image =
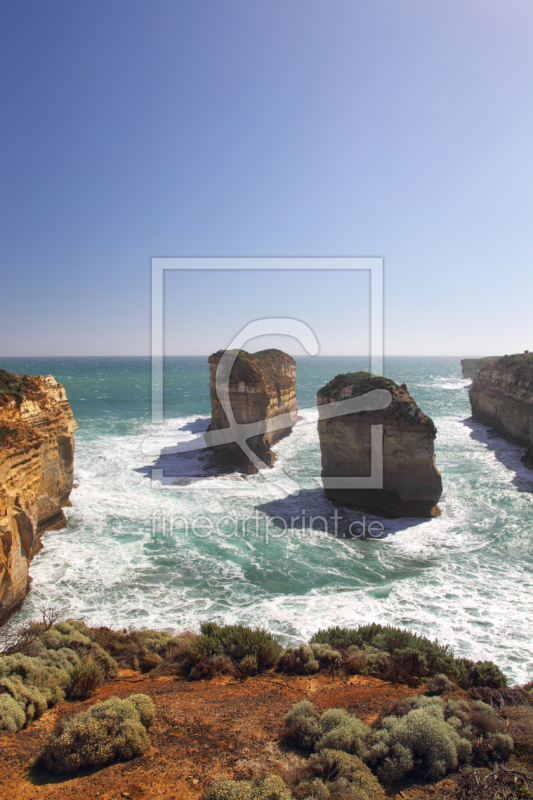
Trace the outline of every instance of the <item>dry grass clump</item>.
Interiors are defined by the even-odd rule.
[[[465,768],[462,773],[455,795],[456,800],[530,800],[533,796],[533,774],[505,768],[497,764],[494,770]]]
[[[155,720],[155,706],[147,695],[132,695],[124,700],[115,697],[91,707],[88,711],[74,717],[66,722],[42,750],[35,764],[55,773],[76,772],[83,769],[102,766],[118,761],[129,760],[143,753],[150,744],[146,728]]]
[[[298,800],[385,800],[385,794],[379,782],[362,760],[356,756],[332,749],[325,749],[320,752],[311,756],[306,764],[297,774],[295,783],[292,787],[293,795]]]
[[[512,737],[517,754],[527,763],[533,766],[533,708],[526,706],[510,706],[501,708],[500,713],[506,723],[506,728],[505,732]]]

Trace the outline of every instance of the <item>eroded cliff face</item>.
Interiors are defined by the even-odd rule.
[[[480,369],[490,362],[494,362],[501,357],[485,357],[477,359],[461,359],[462,377],[473,379]]]
[[[18,376],[0,369],[0,543],[0,623],[21,605],[28,590],[29,580],[28,570],[31,559],[40,548],[40,536],[44,531],[63,527],[67,522],[61,506],[68,505],[73,479],[74,433],[77,427],[63,387],[54,380],[53,376]]]
[[[297,419],[297,406],[295,388],[296,363],[293,358],[280,350],[270,349],[251,354],[241,350],[231,369],[229,379],[229,400],[236,422],[240,425],[263,423],[260,432],[246,440],[251,450],[270,468],[274,463],[275,455],[271,449],[272,445],[290,432]],[[236,442],[216,445],[216,432],[230,428],[216,385],[217,369],[225,351],[219,351],[209,357],[210,371],[210,388],[212,419],[206,437],[206,443],[211,446],[214,457],[221,464],[235,466],[243,472],[252,473],[258,470]],[[276,417],[281,417],[282,428],[276,428]]]
[[[503,357],[486,365],[477,373],[469,390],[469,395],[473,418],[492,427],[508,439],[527,448],[530,456],[533,457],[533,353],[526,353]]]
[[[337,376],[317,393],[319,412],[318,430],[321,450],[323,479],[338,477],[367,477],[371,475],[371,425],[383,425],[383,489],[328,488],[325,484],[325,495],[334,503],[386,517],[431,517],[440,514],[437,504],[442,492],[442,478],[435,464],[434,447],[436,429],[431,419],[420,410],[404,385],[400,387],[388,379],[359,372]],[[388,407],[375,411],[366,411],[325,419],[325,405],[361,395],[376,389],[385,389],[391,393],[393,399]]]

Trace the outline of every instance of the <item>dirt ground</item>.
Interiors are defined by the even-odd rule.
[[[249,778],[266,771],[279,771],[297,765],[300,757],[285,746],[281,738],[283,717],[293,704],[303,699],[310,699],[319,710],[341,706],[370,723],[384,707],[414,693],[411,687],[384,682],[372,677],[354,676],[345,682],[339,678],[286,676],[274,674],[252,678],[242,682],[227,678],[196,682],[168,677],[150,678],[129,670],[122,670],[116,679],[102,686],[88,702],[62,702],[18,734],[0,736],[0,798],[19,800],[34,798],[57,800],[68,798],[111,800],[115,798],[189,800],[200,797],[204,788],[216,774],[223,773],[236,778]],[[149,694],[157,706],[158,719],[150,731],[151,746],[142,757],[82,774],[58,778],[31,769],[31,763],[59,721],[87,709],[90,705],[113,696],[125,697],[140,692]],[[456,785],[449,778],[434,787],[412,787],[394,795],[399,799],[419,800],[445,798]]]

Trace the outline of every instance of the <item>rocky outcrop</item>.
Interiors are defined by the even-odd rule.
[[[319,419],[318,426],[322,460],[322,473],[326,496],[336,504],[363,510],[383,517],[431,517],[440,514],[437,504],[442,492],[442,478],[435,464],[434,447],[436,429],[431,419],[420,410],[404,384],[400,387],[390,380],[363,372],[338,375],[318,392]],[[331,478],[367,477],[371,475],[371,425],[383,425],[383,488],[331,488]],[[390,404],[385,408],[327,418],[328,404],[360,396],[377,389],[386,390],[393,396]]]
[[[297,419],[297,406],[295,388],[296,363],[293,358],[280,350],[270,349],[251,354],[244,351],[231,354],[226,351],[219,351],[209,357],[212,419],[205,438],[218,463],[235,466],[243,472],[254,473],[258,467],[235,440],[237,435],[244,436],[242,441],[268,468],[274,464],[275,456],[271,449],[272,445],[290,432]],[[245,436],[245,429],[229,431],[230,425],[222,404],[222,396],[216,384],[218,371],[219,384],[226,374],[226,384],[229,388],[227,397],[237,425],[252,425],[253,435]],[[229,370],[229,384],[227,378]]]
[[[505,356],[494,362],[489,363],[477,373],[469,390],[469,395],[473,418],[493,428],[509,440],[528,449],[529,456],[533,458],[533,353],[526,353],[509,356]]]
[[[462,377],[468,379],[473,379],[480,369],[490,362],[497,361],[500,357],[485,357],[477,359],[461,359]]]
[[[67,523],[62,507],[68,504],[73,478],[74,434],[77,427],[63,387],[50,376],[19,377],[0,369],[0,539],[2,547],[0,551],[0,622],[5,620],[23,601],[29,586],[28,570],[31,559],[40,548],[40,537],[44,531],[63,527]]]

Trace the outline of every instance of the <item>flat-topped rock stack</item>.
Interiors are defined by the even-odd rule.
[[[383,517],[431,517],[440,514],[437,504],[442,492],[442,479],[435,463],[434,446],[436,431],[433,421],[423,413],[409,394],[405,385],[399,386],[391,380],[364,372],[338,375],[317,393],[319,412],[318,430],[322,457],[322,477],[369,477],[371,473],[371,425],[383,425],[383,489],[325,488],[326,496],[336,504],[369,512]],[[387,390],[393,396],[390,405],[379,410],[364,411],[326,419],[324,405],[361,396],[376,389]]]
[[[264,423],[261,431],[247,440],[247,444],[263,463],[270,467],[274,464],[275,456],[271,446],[290,433],[297,418],[297,407],[295,387],[296,363],[288,354],[276,349],[268,349],[253,354],[240,350],[230,371],[228,397],[235,420],[240,425],[255,423]],[[211,422],[206,435],[206,443],[211,446],[214,457],[220,464],[232,465],[244,473],[255,473],[257,469],[240,445],[233,441],[213,446],[214,439],[208,434],[230,428],[216,385],[217,369],[226,351],[219,351],[209,357],[210,370]],[[275,427],[276,419],[283,414],[282,428]]]
[[[55,381],[53,376],[17,376],[0,369],[0,621],[6,619],[23,601],[29,586],[28,570],[31,559],[40,548],[40,536],[45,530],[58,529],[67,524],[62,507],[68,504],[73,481],[74,433],[78,426],[73,417],[63,386]]]

